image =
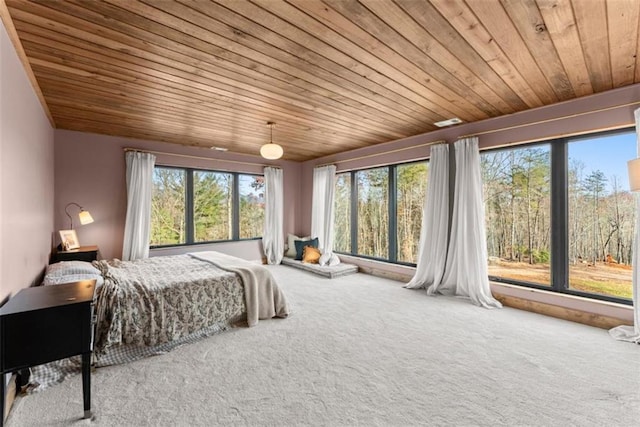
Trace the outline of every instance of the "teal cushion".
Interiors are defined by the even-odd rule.
[[[314,239],[304,241],[302,240],[295,240],[294,242],[296,250],[296,255],[295,260],[297,260],[301,261],[303,256],[304,247],[309,246],[311,246],[315,248],[318,248],[318,238],[314,238]]]

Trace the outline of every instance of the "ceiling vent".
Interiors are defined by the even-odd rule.
[[[447,120],[441,121],[434,123],[434,125],[441,128],[462,123],[462,120],[456,117]]]

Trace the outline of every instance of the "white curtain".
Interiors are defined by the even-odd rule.
[[[416,272],[411,281],[404,286],[411,289],[426,288],[431,292],[432,284],[439,284],[444,274],[446,261],[449,217],[449,147],[446,143],[431,147],[427,184],[426,196],[423,208],[422,224],[419,243],[419,253]]]
[[[335,165],[314,168],[313,177],[312,210],[311,237],[318,237],[319,247],[324,256],[330,257],[333,251],[333,232],[334,210],[334,185],[336,169]]]
[[[614,338],[618,340],[640,343],[640,297],[638,288],[640,280],[640,251],[638,250],[640,242],[640,197],[635,193],[636,203],[636,214],[635,231],[633,244],[632,263],[633,268],[632,275],[632,292],[633,304],[634,326],[628,326],[624,325],[613,328],[609,330],[610,335]],[[637,140],[637,154],[640,158],[640,139],[637,138],[640,133],[640,108],[634,111]]]
[[[434,284],[430,289],[432,293],[454,294],[460,296],[469,297],[474,304],[487,308],[498,308],[502,307],[501,303],[493,298],[489,285],[487,263],[487,251],[484,214],[482,181],[480,167],[480,158],[477,137],[459,139],[454,145],[456,165],[454,202],[451,234],[447,257],[446,267],[442,282],[438,285]]]
[[[265,185],[265,215],[263,237],[263,247],[268,264],[279,264],[282,260],[284,253],[283,220],[283,170],[279,168],[264,167]]]
[[[150,153],[127,151],[126,156],[127,208],[124,236],[122,260],[133,260],[148,257],[149,252],[151,217],[151,205],[153,185],[153,176],[155,161],[155,156]]]

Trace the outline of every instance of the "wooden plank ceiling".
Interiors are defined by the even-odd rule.
[[[205,147],[224,147],[233,152],[257,154],[261,145],[269,141],[268,121],[275,121],[274,140],[285,148],[285,159],[301,161],[435,130],[434,122],[455,117],[471,122],[533,108],[640,82],[638,31],[640,0],[260,0],[178,1],[156,0],[47,0],[43,1],[5,0],[12,21],[57,128],[155,140]]]

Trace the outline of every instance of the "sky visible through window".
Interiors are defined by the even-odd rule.
[[[242,179],[239,180],[239,191],[241,195],[251,195],[255,196],[260,203],[264,203],[264,187],[258,190],[252,186],[255,180],[256,176],[252,175],[241,175]]]
[[[488,262],[489,275],[511,282],[549,286],[559,291],[569,291],[601,297],[630,300],[632,296],[632,251],[635,222],[635,195],[629,192],[627,161],[637,158],[636,133],[632,129],[552,141],[548,144],[521,146],[483,153],[483,182],[485,197],[485,216],[487,224]],[[552,179],[551,163],[558,167],[557,171],[567,175],[566,190],[557,195],[566,202],[567,212],[562,209],[563,203],[553,204],[551,199]],[[561,267],[553,269],[551,258],[554,253],[553,241],[565,242],[566,251],[559,255],[567,258],[568,280],[564,281],[554,279],[563,276]],[[548,151],[552,144],[567,145],[568,163],[562,164],[561,151]],[[554,219],[567,230],[559,234],[554,234]]]
[[[616,177],[621,190],[629,191],[629,187],[627,169],[627,161],[637,158],[637,153],[636,134],[632,129],[631,131],[614,135],[603,137],[596,137],[585,140],[581,140],[577,143],[571,144],[569,154],[571,159],[580,161],[585,165],[584,174],[586,176],[597,170],[601,171],[607,179],[607,190],[612,191],[611,185],[613,181],[612,177]]]

